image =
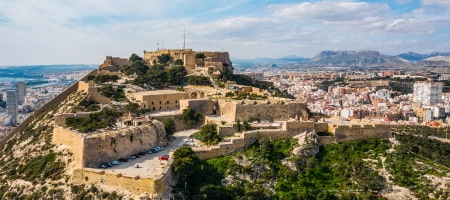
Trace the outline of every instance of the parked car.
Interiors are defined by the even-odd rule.
[[[106,163],[101,163],[103,164],[99,165],[99,168],[105,169],[109,167],[108,166]]]
[[[142,155],[146,155],[146,152],[140,152],[137,154]]]
[[[120,157],[119,162],[128,162],[128,158],[121,158]]]
[[[144,153],[149,154],[155,153],[151,151],[153,150],[148,150]]]
[[[127,157],[129,158],[127,159],[136,159],[137,157],[133,155],[131,155]]]
[[[121,163],[117,160],[114,160],[110,163],[114,165],[119,165]]]
[[[169,157],[164,155],[162,156],[161,157],[160,155],[159,160],[164,160],[168,161],[169,159]]]
[[[154,148],[152,149],[151,150],[152,153],[157,153],[159,151]]]

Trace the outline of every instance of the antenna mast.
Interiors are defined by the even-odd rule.
[[[183,50],[185,50],[185,39],[186,41],[185,34],[185,29],[184,32],[184,36],[183,40],[184,38],[183,43]]]

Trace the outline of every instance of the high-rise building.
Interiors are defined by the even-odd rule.
[[[441,82],[433,82],[421,81],[419,82],[415,82],[414,85],[413,101],[416,103],[419,103],[423,105],[434,105],[442,102],[442,90],[443,86]]]
[[[12,125],[16,125],[17,123],[17,112],[18,108],[17,95],[16,90],[7,90],[6,93],[7,98],[6,105],[7,111],[9,115],[11,118],[10,124]]]
[[[24,103],[24,99],[26,94],[26,83],[24,82],[18,82],[17,85],[17,100],[19,105],[22,105]]]

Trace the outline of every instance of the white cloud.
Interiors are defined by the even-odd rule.
[[[295,5],[274,6],[274,16],[277,17],[289,19],[293,19],[299,21],[324,21],[328,22],[339,21],[350,21],[359,20],[379,15],[384,12],[389,12],[389,7],[385,5],[381,4],[372,4],[365,2],[344,2],[322,1],[324,2],[310,3],[308,2]]]
[[[422,0],[422,4],[428,6],[444,6],[448,8],[449,10],[450,8],[450,1],[448,0]]]

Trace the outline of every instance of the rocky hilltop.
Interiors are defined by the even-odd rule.
[[[309,63],[312,64],[322,65],[345,66],[381,66],[402,65],[406,65],[409,63],[408,61],[396,56],[388,56],[380,53],[380,52],[372,50],[366,50],[362,51],[323,51],[318,54],[311,59]]]

